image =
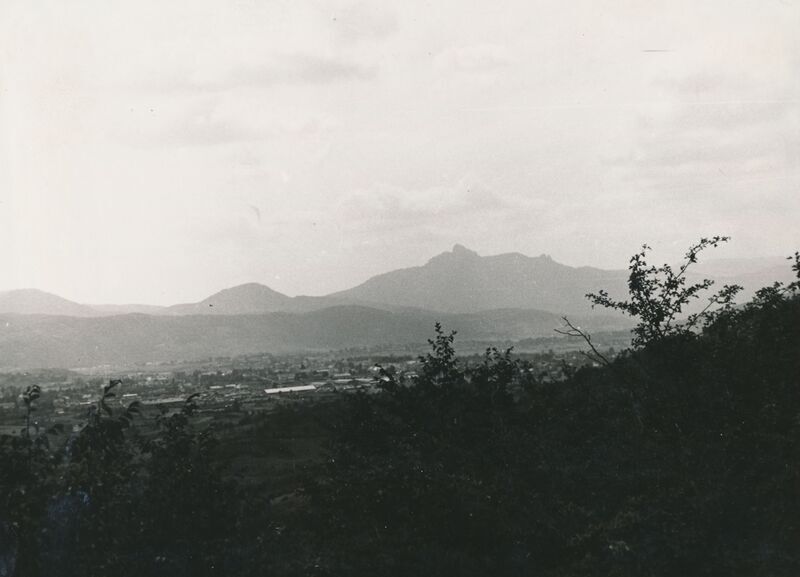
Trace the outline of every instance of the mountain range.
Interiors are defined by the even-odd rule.
[[[81,304],[35,289],[24,289],[0,293],[0,314],[38,314],[86,317],[139,313],[153,315],[234,315],[282,312],[310,312],[334,306],[360,305],[396,312],[406,309],[454,313],[473,313],[492,309],[515,308],[543,310],[558,313],[585,313],[590,310],[584,294],[602,287],[617,292],[623,290],[627,276],[625,271],[610,271],[587,267],[574,268],[557,263],[548,256],[530,257],[515,253],[484,257],[460,245],[455,245],[452,250],[433,257],[425,265],[392,271],[376,276],[353,288],[325,296],[304,296],[290,297],[259,283],[249,283],[222,290],[196,303],[186,303],[163,307],[143,305],[99,305]]]
[[[387,272],[347,290],[320,297],[304,296],[291,297],[254,282],[222,290],[198,302],[163,307],[148,305],[94,305],[77,303],[33,288],[0,293],[0,354],[0,367],[70,367],[200,358],[211,356],[309,349],[330,349],[388,343],[424,343],[436,320],[461,332],[462,338],[487,341],[549,336],[565,314],[599,331],[630,328],[629,320],[591,309],[584,295],[604,288],[618,298],[626,294],[627,271],[565,266],[546,255],[531,257],[516,253],[483,257],[458,244],[452,250],[433,257],[424,265]],[[780,259],[711,261],[697,271],[722,283],[739,282],[752,291],[771,282],[791,279],[791,269]]]

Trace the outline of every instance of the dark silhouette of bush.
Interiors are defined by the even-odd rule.
[[[111,406],[119,380],[108,382],[96,404],[90,408],[85,424],[54,451],[50,446],[47,434],[61,430],[32,433],[29,415],[37,396],[31,394],[31,403],[26,402],[26,427],[19,436],[0,436],[0,494],[3,506],[0,515],[6,542],[1,550],[8,559],[3,562],[9,575],[39,576],[174,575],[224,575],[231,542],[236,536],[236,508],[241,502],[235,487],[225,481],[213,458],[213,436],[207,431],[194,431],[189,420],[196,409],[195,396],[189,397],[179,412],[155,417],[156,432],[142,437],[133,425],[141,410],[137,401],[120,410]]]

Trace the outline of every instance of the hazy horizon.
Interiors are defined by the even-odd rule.
[[[321,295],[352,287],[379,273],[420,264],[459,243],[484,256],[516,251],[533,257],[543,253],[566,265],[621,269],[642,243],[653,245],[655,262],[674,259],[702,235],[729,234],[734,240],[707,258],[778,257],[800,250],[800,23],[800,4],[783,2],[674,2],[658,6],[621,2],[444,2],[438,3],[195,1],[8,1],[0,5],[0,254],[5,264],[0,290],[34,287],[80,302],[168,304],[197,301],[223,288],[256,281],[288,295]]]
[[[791,275],[787,257],[777,255],[762,257],[734,258],[716,257],[712,254],[704,254],[693,268],[693,273],[714,278],[721,277],[723,282],[733,281],[740,282],[741,274],[757,274],[779,267],[783,269],[777,277],[765,281],[780,280],[787,282]],[[78,301],[68,296],[37,287],[19,287],[11,289],[0,289],[0,295],[16,291],[36,290],[55,295],[80,304],[95,306],[117,306],[136,305],[162,307],[198,302],[222,291],[246,285],[262,285],[274,290],[269,284],[256,278],[233,285],[221,285],[189,301],[183,302],[176,301],[156,303],[133,300],[122,302],[98,302]],[[459,243],[449,249],[432,256],[428,261],[445,254],[455,252],[458,246],[481,257],[501,256],[501,254],[481,254]],[[339,292],[317,293],[302,290],[293,294],[278,292],[290,297],[323,297]],[[365,281],[390,273],[398,272],[399,268],[387,268],[364,280]],[[538,255],[523,255],[531,258],[552,258],[551,254],[543,253]],[[402,269],[423,267],[428,263],[427,261],[417,263]],[[609,271],[622,271],[627,267],[619,266],[603,270]],[[573,265],[556,261],[562,265],[575,268],[594,265]],[[350,289],[362,285],[360,281],[344,289]],[[662,262],[651,253],[653,264]],[[716,250],[726,247],[722,243]]]

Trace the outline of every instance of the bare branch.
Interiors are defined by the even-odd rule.
[[[557,333],[567,336],[582,338],[591,349],[595,357],[591,357],[588,353],[581,351],[588,358],[594,361],[598,361],[606,366],[610,366],[610,361],[601,353],[598,350],[592,342],[590,335],[572,324],[566,316],[561,317],[568,330],[554,329]]]

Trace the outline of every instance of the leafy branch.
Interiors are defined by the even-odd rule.
[[[698,313],[691,314],[681,323],[681,316],[687,306],[713,285],[714,281],[707,279],[687,285],[687,271],[698,262],[698,256],[705,249],[715,247],[730,240],[728,236],[716,236],[709,238],[701,238],[699,242],[691,246],[685,254],[684,259],[676,271],[668,263],[660,266],[649,265],[646,260],[647,254],[651,249],[647,244],[643,245],[641,250],[630,258],[628,284],[629,296],[628,300],[615,300],[604,290],[586,295],[593,307],[600,306],[619,311],[640,321],[634,329],[633,347],[638,348],[667,337],[690,335],[701,322],[707,324],[723,311],[733,307],[735,297],[743,288],[738,285],[726,285],[708,299],[708,304]]]

